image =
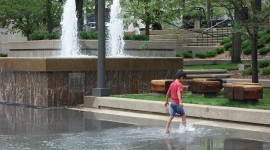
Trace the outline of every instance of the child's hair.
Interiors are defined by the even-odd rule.
[[[180,70],[176,72],[178,73],[175,74],[176,79],[180,79],[182,76],[185,80],[186,76],[186,72],[182,71],[184,70]]]

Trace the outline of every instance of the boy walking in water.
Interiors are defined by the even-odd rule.
[[[169,109],[170,115],[167,121],[165,129],[165,133],[169,133],[170,131],[169,132],[170,125],[172,120],[176,114],[176,113],[180,115],[182,118],[182,123],[185,127],[186,125],[186,117],[185,112],[183,108],[182,98],[183,84],[182,85],[183,79],[187,78],[186,77],[186,73],[183,71],[181,70],[177,72],[175,76],[176,76],[176,78],[174,82],[172,82],[170,86],[166,95],[166,98],[165,107],[169,104],[169,105]],[[171,100],[170,105],[169,103],[168,101],[168,100],[171,96]]]

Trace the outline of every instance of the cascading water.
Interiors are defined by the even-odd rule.
[[[60,56],[74,56],[79,55],[79,47],[77,39],[77,24],[76,7],[75,0],[67,0],[64,6],[64,10],[63,11],[61,24],[62,28],[61,44],[62,46],[61,48],[61,52]]]
[[[109,28],[108,26],[109,34],[109,38],[107,50],[107,55],[110,56],[122,56],[124,55],[123,51],[124,45],[125,43],[123,39],[124,36],[123,21],[121,17],[120,18],[121,8],[119,0],[113,0],[113,4],[111,6],[110,19]]]

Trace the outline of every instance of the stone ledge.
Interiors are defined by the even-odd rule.
[[[239,122],[250,123],[255,124],[270,125],[270,111],[268,110],[247,109],[241,108],[226,107],[214,106],[203,105],[191,104],[184,104],[185,110],[188,117],[194,117],[198,118],[211,119],[227,121]],[[168,114],[169,109],[164,107],[164,102],[160,102],[141,100],[135,100],[123,98],[106,97],[102,97],[84,96],[84,106],[88,108],[101,108],[103,107],[117,109],[121,109],[133,111],[145,112],[149,113]]]

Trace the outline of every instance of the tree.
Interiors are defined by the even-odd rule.
[[[149,25],[158,22],[171,22],[171,21],[181,17],[181,4],[182,3],[177,0],[168,1],[162,0],[157,0],[153,1],[149,0],[131,0],[127,1],[122,1],[121,5],[124,10],[124,18],[129,18],[132,16],[136,19],[132,21],[134,21],[142,18],[142,22],[146,23],[146,35],[150,36],[149,35]]]
[[[30,0],[11,0],[13,1],[7,0],[1,0],[0,5],[1,12],[0,15],[0,27],[2,28],[9,29],[6,31],[13,33],[21,31],[23,35],[27,37],[28,38],[30,34],[36,31],[40,30],[44,30],[44,27],[46,27],[48,31],[46,32],[51,32],[54,27],[59,26],[61,15],[59,1],[53,0],[34,0],[36,1]]]
[[[82,31],[83,25],[83,21],[84,23],[83,18],[83,0],[76,0],[76,7],[78,22],[78,30],[81,31]]]
[[[241,0],[243,1],[235,0],[224,0],[223,2],[216,2],[220,4],[221,3],[224,5],[225,3],[231,6],[238,14],[240,19],[236,20],[234,20],[234,26],[240,28],[236,29],[236,30],[248,35],[252,42],[252,82],[257,83],[258,81],[258,62],[257,58],[258,42],[258,33],[259,27],[263,26],[267,22],[268,24],[268,20],[270,13],[269,8],[269,4],[267,4],[267,1],[265,2],[266,6],[265,5],[263,11],[262,8],[262,1],[260,0]]]

